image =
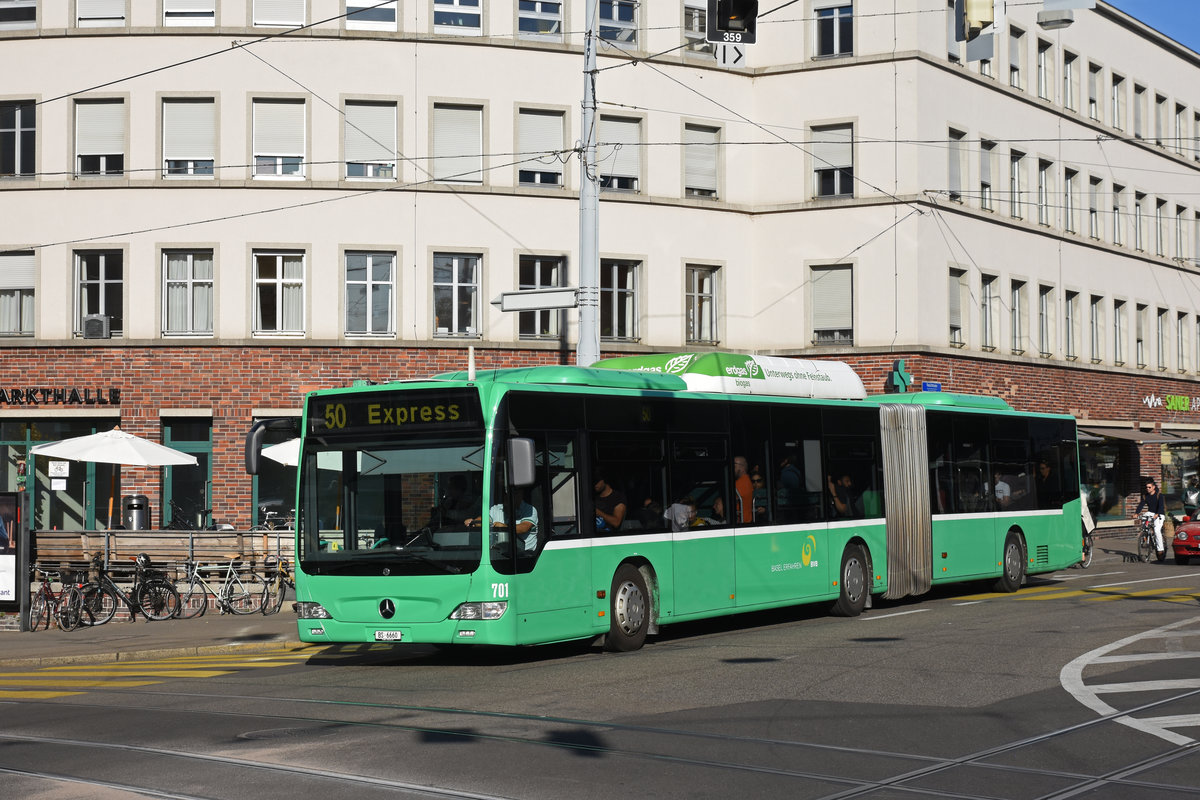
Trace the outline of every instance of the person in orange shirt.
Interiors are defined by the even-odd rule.
[[[748,523],[753,521],[753,484],[748,473],[748,462],[744,456],[736,456],[733,460],[733,467],[735,479],[735,493],[736,504],[733,522],[738,523]]]

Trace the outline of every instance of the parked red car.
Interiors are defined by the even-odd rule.
[[[1184,522],[1177,525],[1175,535],[1171,543],[1174,553],[1176,564],[1185,565],[1194,560],[1200,563],[1200,515],[1189,517],[1184,517]]]

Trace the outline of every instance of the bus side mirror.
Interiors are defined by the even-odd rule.
[[[508,469],[508,484],[512,487],[526,487],[531,486],[536,482],[535,463],[535,448],[533,440],[529,438],[519,437],[508,439],[507,465]]]
[[[261,456],[262,443],[268,430],[287,431],[298,436],[297,419],[289,417],[264,419],[255,422],[246,435],[244,459],[246,472],[250,475],[258,475]]]

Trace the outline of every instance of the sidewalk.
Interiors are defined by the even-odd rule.
[[[136,622],[122,621],[118,618],[102,626],[80,628],[70,633],[54,628],[33,632],[0,630],[0,667],[30,667],[77,663],[91,663],[185,656],[251,652],[301,646],[297,632],[296,616],[287,602],[280,613],[269,616],[220,614],[213,610],[198,618],[147,623],[141,616]]]

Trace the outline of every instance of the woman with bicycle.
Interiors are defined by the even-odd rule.
[[[1145,492],[1140,503],[1134,513],[1135,520],[1144,509],[1154,516],[1153,522],[1154,526],[1155,546],[1158,561],[1162,562],[1165,558],[1165,549],[1162,532],[1166,512],[1165,501],[1154,480],[1148,479],[1145,486]]]

